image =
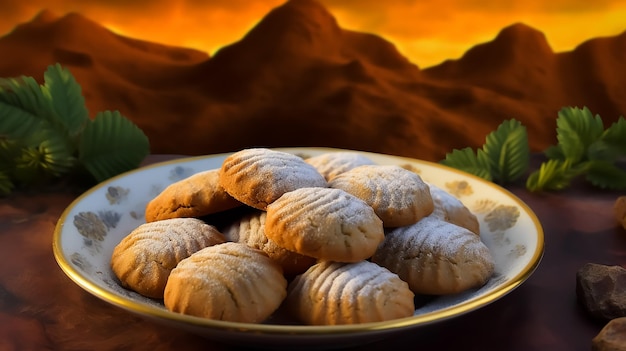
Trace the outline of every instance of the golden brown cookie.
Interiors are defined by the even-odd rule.
[[[414,297],[406,282],[402,281],[397,275],[378,265],[367,261],[361,261],[354,263],[341,263],[326,261],[321,261],[293,280],[288,287],[288,295],[285,301],[288,311],[305,324],[314,325],[329,325],[352,324],[385,321],[412,316],[415,310]]]
[[[332,260],[342,262],[356,262],[370,257],[375,251],[377,246],[384,238],[384,229],[381,221],[370,206],[358,198],[340,189],[323,188],[301,188],[286,193],[267,207],[267,213],[265,229],[266,236],[280,246],[292,251],[308,256],[324,260]]]
[[[439,295],[459,293],[468,289],[480,287],[486,283],[494,273],[494,260],[487,246],[481,241],[479,236],[464,228],[450,223],[438,218],[429,216],[410,226],[396,228],[387,232],[384,240],[371,260],[397,274],[400,278],[408,283],[412,291],[416,294]]]
[[[460,200],[444,190],[434,185],[430,184],[430,191],[434,205],[433,215],[443,219],[449,222],[465,228],[480,236],[480,225],[477,218]]]
[[[162,298],[166,282],[172,269],[183,259],[195,252],[209,246],[225,242],[225,237],[214,227],[194,218],[176,218],[142,224],[121,240],[119,244],[114,248],[111,259],[111,268],[123,286],[150,298]]]
[[[279,265],[261,251],[242,243],[226,242],[199,251],[182,261],[172,270],[165,289],[164,300],[165,307],[171,311],[201,317],[234,322],[253,323],[263,322],[279,307],[286,295],[287,282]]]
[[[418,174],[396,165],[363,165],[344,172],[334,177],[329,183],[330,188],[341,189],[361,199],[371,206],[383,222],[384,227],[398,227],[412,224],[432,213],[433,209],[433,203],[428,185],[424,182]]]
[[[325,153],[308,158],[305,159],[306,162],[312,165],[329,181],[337,175],[356,167],[363,165],[372,165],[376,163],[364,155],[357,152],[349,151],[339,151],[335,152],[331,152]]]
[[[221,166],[219,181],[223,188],[234,198],[247,205],[264,211],[267,206],[286,192],[304,187],[327,187],[327,183],[324,177],[312,166],[307,163],[301,158],[293,154],[264,148],[253,148],[241,150],[227,157]]]
[[[215,213],[234,208],[242,204],[227,193],[219,183],[219,169],[214,169],[197,173],[170,185],[147,204],[145,214],[146,221],[149,222],[170,218],[193,217],[199,217]]]
[[[254,248],[264,251],[269,257],[277,262],[282,268],[285,275],[289,277],[294,276],[303,272],[316,262],[315,258],[310,257],[291,251],[279,246],[265,235],[266,211],[256,210],[243,216],[223,229],[222,233],[231,241],[244,243]]]

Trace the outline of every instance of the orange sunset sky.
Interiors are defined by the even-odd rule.
[[[422,68],[438,64],[447,59],[456,59],[472,46],[493,39],[500,29],[516,22],[522,22],[542,31],[555,52],[567,51],[586,40],[595,37],[617,35],[626,30],[626,0],[510,0],[426,0],[422,1],[400,0],[318,0],[333,14],[343,28],[377,34],[394,43],[401,53]],[[59,16],[74,10],[122,35],[171,45],[195,48],[212,54],[221,47],[237,41],[266,14],[273,8],[282,4],[285,0],[81,0],[0,0],[0,35],[6,35],[16,24],[28,21],[45,7]]]

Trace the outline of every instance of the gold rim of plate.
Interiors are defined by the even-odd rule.
[[[176,313],[131,300],[106,290],[93,282],[89,278],[70,263],[61,245],[63,227],[71,210],[87,196],[121,178],[153,168],[199,160],[226,156],[232,153],[227,153],[187,157],[152,164],[116,176],[91,188],[74,200],[64,211],[58,221],[53,234],[53,254],[58,264],[67,276],[83,289],[101,299],[126,310],[149,317],[201,327],[222,330],[279,335],[300,335],[345,334],[401,329],[416,326],[422,326],[465,314],[497,300],[515,289],[531,276],[538,266],[544,253],[544,233],[538,218],[528,205],[512,193],[496,184],[462,171],[432,162],[405,157],[360,151],[334,148],[292,147],[271,149],[298,154],[305,154],[312,151],[323,152],[346,151],[355,151],[365,155],[377,155],[438,168],[444,171],[458,174],[490,187],[511,198],[531,219],[537,233],[537,245],[527,265],[515,276],[494,290],[490,292],[447,308],[390,321],[345,325],[319,326],[243,323],[215,320]]]

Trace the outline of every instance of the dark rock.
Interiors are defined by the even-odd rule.
[[[611,266],[591,263],[587,263],[577,272],[576,281],[576,293],[579,301],[592,316],[601,319],[608,320],[626,316],[626,269],[620,266]]]
[[[605,326],[592,340],[592,351],[626,351],[626,316],[609,321]]]

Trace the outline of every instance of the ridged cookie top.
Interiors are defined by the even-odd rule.
[[[371,159],[357,152],[345,151],[339,151],[337,152],[330,152],[322,154],[305,159],[306,162],[312,165],[329,181],[338,175],[353,168],[363,165],[371,165],[376,164]]]
[[[156,298],[162,298],[166,282],[171,271],[180,261],[188,257],[195,252],[209,246],[224,243],[226,239],[216,228],[198,219],[192,218],[174,218],[160,221],[145,223],[136,228],[128,235],[114,248],[111,259],[111,268],[123,285],[145,296]]]
[[[385,227],[397,227],[409,225],[432,213],[433,209],[433,203],[428,185],[415,173],[396,165],[363,165],[349,170],[338,175],[329,182],[329,187],[343,190],[361,199],[373,208]]]
[[[431,184],[430,186],[430,192],[433,200],[434,208],[433,215],[443,219],[448,222],[458,225],[467,229],[480,236],[480,225],[477,218],[460,200],[444,190]]]
[[[146,221],[149,222],[171,218],[192,217],[199,217],[237,207],[242,204],[227,193],[219,183],[219,169],[214,169],[199,172],[168,186],[147,204],[145,214]]]
[[[492,276],[495,266],[493,258],[487,246],[481,241],[480,237],[465,228],[450,223],[438,218],[429,216],[410,226],[395,228],[387,232],[385,239],[372,258],[372,261],[399,275],[401,279],[407,282],[414,293],[436,295],[451,294],[481,286]]]
[[[322,261],[313,266],[301,275],[295,278],[289,286],[287,299],[285,303],[291,313],[306,324],[317,325],[327,325],[350,324],[384,321],[411,316],[414,312],[414,295],[409,288],[406,282],[402,281],[397,275],[378,265],[367,261],[362,261],[354,263],[341,263],[326,261]]]
[[[245,204],[258,209],[265,210],[267,206],[285,193],[303,187],[328,187],[327,181],[315,168],[296,155],[284,152],[263,148],[252,148],[242,150],[227,157],[220,168],[220,185],[234,198]]]
[[[375,251],[377,246],[384,238],[384,229],[381,221],[370,206],[358,198],[340,189],[322,188],[301,188],[284,194],[267,208],[265,232],[268,237],[279,245],[289,250],[320,259],[344,262],[353,262],[369,258]]]
[[[279,307],[286,295],[287,283],[279,266],[261,251],[242,243],[227,242],[198,251],[179,263],[177,267],[172,271],[165,290],[164,301],[166,308],[172,311],[206,318],[236,322],[259,323],[266,319]]]
[[[252,247],[263,251],[281,266],[286,276],[293,276],[303,272],[316,262],[316,259],[288,250],[278,245],[267,237],[265,233],[266,211],[257,210],[246,214],[239,219],[224,228],[222,231],[229,241],[244,243]]]

